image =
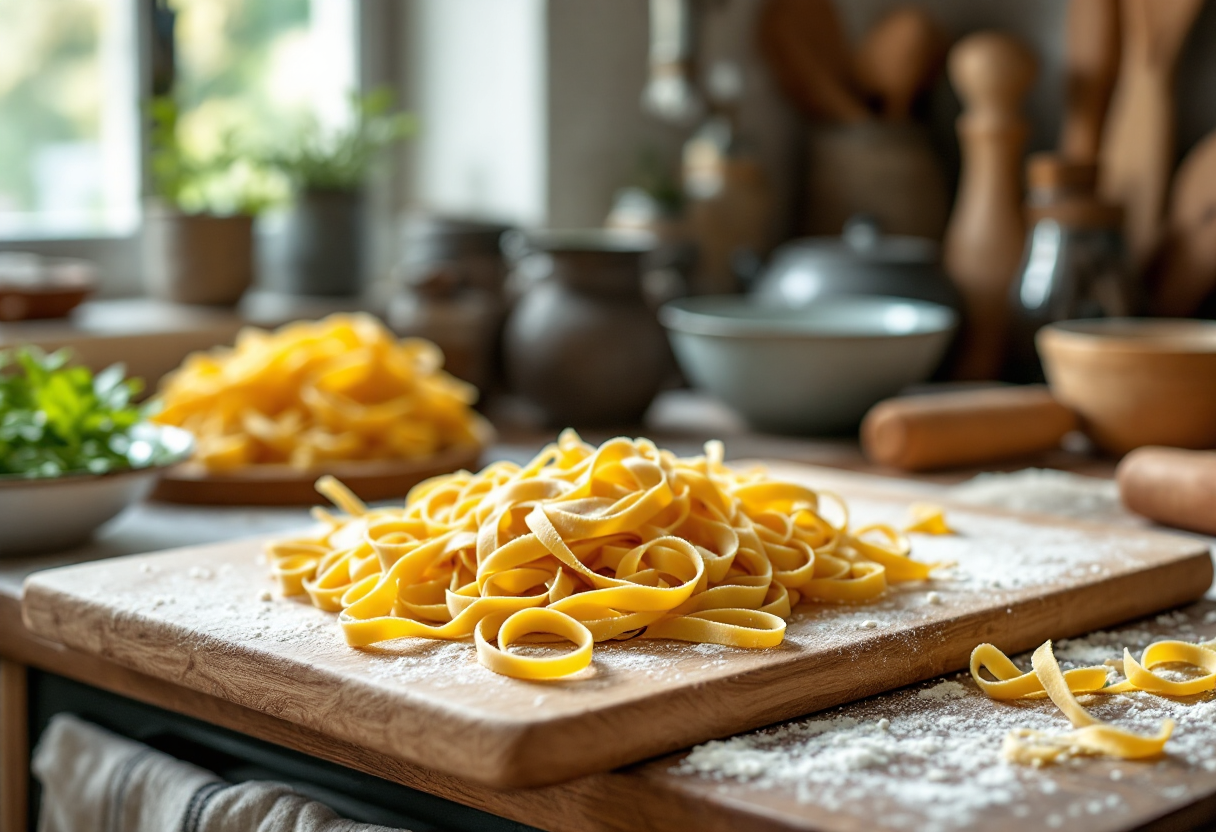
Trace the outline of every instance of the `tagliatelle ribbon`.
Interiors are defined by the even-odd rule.
[[[555,678],[577,672],[590,664],[594,642],[640,638],[678,640],[755,648],[781,644],[791,609],[804,599],[861,603],[882,596],[890,582],[924,580],[936,565],[913,561],[908,536],[886,525],[850,529],[847,507],[840,498],[798,484],[771,480],[761,472],[739,473],[724,465],[721,443],[708,443],[704,456],[682,459],[644,439],[616,438],[595,449],[569,430],[525,466],[500,461],[475,474],[464,471],[431,479],[413,488],[403,507],[369,509],[333,478],[321,478],[317,486],[346,516],[314,512],[324,529],[314,536],[272,543],[267,549],[284,595],[307,593],[315,606],[335,612],[348,644],[361,647],[399,638],[474,639],[480,662],[497,673],[528,679]],[[512,644],[569,641],[574,650],[554,655],[512,652]]]
[[[1049,640],[1032,654],[1032,670],[1024,673],[999,649],[990,644],[979,644],[971,654],[970,671],[975,682],[991,698],[1001,700],[1026,699],[1049,697],[1072,723],[1074,731],[1059,734],[1023,729],[1014,730],[1006,737],[1004,753],[1010,761],[1040,765],[1066,756],[1103,755],[1132,760],[1160,756],[1175,726],[1174,720],[1166,719],[1156,735],[1142,735],[1102,721],[1090,715],[1078,701],[1075,694],[1113,694],[1138,690],[1167,696],[1190,696],[1216,689],[1216,643],[1195,644],[1170,640],[1148,645],[1138,663],[1125,647],[1123,663],[1125,681],[1107,686],[1107,667],[1099,666],[1061,671]],[[1152,672],[1152,668],[1167,663],[1181,663],[1207,671],[1203,676],[1183,681],[1167,680]],[[987,670],[995,680],[985,679],[980,670]]]

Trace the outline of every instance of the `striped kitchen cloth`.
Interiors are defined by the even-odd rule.
[[[43,785],[43,793],[38,832],[406,832],[340,819],[328,807],[299,795],[286,785],[267,782],[227,783],[210,772],[93,725],[69,714],[54,716],[35,750],[32,769]]]

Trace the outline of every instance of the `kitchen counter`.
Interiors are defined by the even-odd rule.
[[[1017,775],[1016,789],[998,764],[977,769],[959,744],[928,770],[910,768],[897,758],[881,765],[855,755],[835,770],[797,773],[799,746],[830,727],[848,744],[880,753],[868,731],[921,725],[923,721],[978,725],[998,707],[980,697],[956,695],[963,686],[938,681],[873,698],[826,715],[832,725],[789,730],[769,740],[743,739],[718,751],[704,749],[682,766],[683,753],[555,786],[529,790],[498,790],[416,766],[333,739],[324,734],[37,639],[25,630],[20,619],[21,581],[33,571],[79,561],[223,539],[280,532],[307,522],[306,511],[291,509],[219,509],[148,504],[135,509],[108,527],[93,546],[68,554],[0,562],[0,709],[4,727],[0,739],[0,832],[24,830],[22,764],[29,753],[20,729],[26,667],[42,670],[314,756],[499,816],[549,830],[817,829],[844,830],[873,828],[875,812],[900,828],[956,828],[961,820],[992,830],[1059,825],[1083,812],[1086,828],[1127,829],[1144,827],[1171,813],[1170,829],[1194,828],[1216,817],[1216,776],[1198,756],[1139,766],[1100,761]],[[753,436],[723,423],[680,431],[659,423],[648,430],[660,443],[685,453],[696,448],[705,432],[725,433],[730,458],[777,457],[853,470],[864,481],[868,467],[851,440],[810,441]],[[546,435],[517,428],[503,430],[492,457],[521,459],[532,455]],[[1215,631],[1216,607],[1198,606],[1185,618],[1160,619],[1148,628],[1193,627]],[[1037,463],[1109,475],[1110,463],[1060,454]],[[908,481],[909,496],[939,494],[943,484],[967,477],[958,472],[929,481]],[[748,777],[737,761],[768,759]],[[922,790],[901,803],[896,786]],[[668,411],[677,412],[681,401],[668,398]],[[976,754],[987,748],[977,734]]]

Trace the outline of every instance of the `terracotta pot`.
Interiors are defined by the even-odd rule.
[[[253,218],[247,215],[221,216],[202,214],[186,214],[161,206],[152,206],[146,209],[143,236],[143,262],[145,287],[152,296],[177,303],[211,305],[235,305],[253,281]]]
[[[644,299],[642,288],[644,261],[656,244],[650,235],[618,231],[538,231],[523,235],[508,234],[503,243],[509,255],[517,258],[516,274],[528,283],[505,325],[504,345],[507,374],[512,387],[541,408],[551,424],[562,426],[610,426],[637,424],[674,365],[664,333]]]
[[[1216,323],[1196,320],[1115,318],[1064,322],[1043,327],[1037,338],[1037,345],[1054,398],[1077,412],[1087,433],[1103,449],[1117,456],[1144,445],[1161,445],[1194,449],[1216,448]]]

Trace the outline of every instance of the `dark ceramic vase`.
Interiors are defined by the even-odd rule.
[[[527,285],[507,320],[504,341],[507,376],[512,388],[540,407],[551,424],[560,426],[595,427],[637,424],[673,366],[667,339],[642,293],[642,278],[646,258],[656,245],[650,235],[599,230],[580,231],[546,231],[510,234],[503,240],[508,254],[516,260],[516,276]]]
[[[363,288],[363,227],[362,194],[356,191],[306,191],[300,194],[288,217],[284,242],[284,263],[281,290],[287,294],[311,296],[357,296]]]

